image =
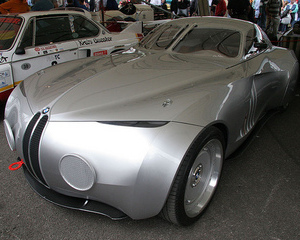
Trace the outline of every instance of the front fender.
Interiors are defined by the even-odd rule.
[[[166,200],[174,178],[183,157],[192,142],[202,128],[197,126],[175,123],[169,123],[164,126],[155,128],[142,128],[118,126],[93,122],[69,122],[65,123],[59,122],[49,122],[46,127],[40,144],[40,163],[41,171],[46,182],[50,188],[60,193],[70,196],[90,199],[110,205],[122,211],[133,219],[141,219],[158,215]],[[87,165],[91,170],[87,172],[92,175],[88,178],[91,184],[84,188],[77,186],[82,182],[79,175],[68,182],[68,176],[73,176],[80,167],[79,163],[64,160],[66,156],[78,156],[77,161]],[[62,170],[62,161],[70,165]]]

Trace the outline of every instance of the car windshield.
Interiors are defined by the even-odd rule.
[[[22,19],[18,17],[1,16],[0,19],[0,50],[5,50],[9,49],[12,45],[17,35],[21,25],[22,21]]]
[[[148,34],[142,41],[140,45],[141,46],[148,49],[153,49],[157,50],[164,49],[168,48],[184,30],[187,27],[183,27],[175,25],[163,25],[159,27],[158,27],[153,31]]]
[[[228,57],[235,57],[238,55],[240,47],[240,33],[236,31],[227,29],[203,28],[198,28],[197,26],[190,31],[189,31],[181,41],[174,47],[173,51],[180,53],[193,53],[197,54],[206,51],[214,51]]]

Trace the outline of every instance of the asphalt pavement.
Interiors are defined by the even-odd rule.
[[[225,161],[220,183],[215,195],[208,209],[197,223],[188,227],[181,227],[173,225],[158,217],[139,221],[128,219],[115,221],[100,215],[62,208],[48,202],[37,195],[26,182],[22,169],[13,172],[8,169],[9,165],[17,160],[16,152],[11,152],[6,141],[3,126],[3,116],[4,106],[0,106],[0,240],[27,239],[33,240],[48,239],[123,239],[170,239],[174,240],[223,239],[244,239],[283,240],[300,239],[300,120],[300,92],[298,88],[295,96],[288,109],[284,112],[274,114],[256,130],[248,144],[239,149],[236,155]]]

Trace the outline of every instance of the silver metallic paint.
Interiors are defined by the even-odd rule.
[[[273,47],[262,52],[244,58],[242,49],[238,57],[230,59],[217,55],[209,56],[176,54],[171,51],[172,47],[164,52],[150,51],[139,48],[101,59],[91,58],[58,65],[35,74],[24,81],[25,97],[17,86],[7,103],[5,119],[11,127],[15,139],[17,152],[22,157],[22,139],[27,125],[33,115],[46,107],[50,107],[49,118],[43,133],[39,152],[41,171],[50,188],[65,195],[90,199],[106,203],[121,210],[133,219],[140,219],[150,217],[159,213],[164,204],[181,162],[188,148],[205,127],[221,124],[227,139],[226,156],[233,152],[245,139],[264,112],[272,108],[285,105],[294,89],[298,73],[298,62],[289,50]],[[59,163],[66,154],[78,154],[95,169],[96,181],[92,188],[85,191],[78,191],[66,183],[59,172]],[[166,125],[155,128],[139,128],[105,124],[104,121],[169,121]],[[231,28],[239,30],[244,38],[246,32],[254,26],[250,23],[225,19]],[[212,18],[201,18],[197,20],[192,18],[173,22],[185,24],[195,21],[204,21],[208,27],[219,27],[223,25],[218,23]],[[164,101],[172,99],[172,104],[163,108]]]
[[[110,125],[93,122],[49,122],[43,136],[40,154],[40,162],[43,173],[48,185],[53,189],[61,193],[73,196],[95,200],[103,202],[120,209],[132,218],[137,219],[153,216],[159,213],[161,206],[167,197],[168,191],[181,160],[190,144],[202,128],[195,126],[178,123],[170,123],[162,127],[156,128],[136,128]],[[66,154],[75,152],[74,146],[76,146],[76,154],[87,160],[94,168],[97,175],[96,184],[89,190],[84,192],[80,192],[70,187],[59,174],[59,161]],[[55,152],[50,146],[55,146]],[[53,173],[57,174],[53,178]],[[57,135],[60,136],[58,140]]]

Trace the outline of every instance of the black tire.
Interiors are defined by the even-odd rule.
[[[198,220],[210,202],[216,189],[220,176],[223,162],[225,141],[222,133],[217,127],[210,127],[203,132],[196,139],[187,152],[182,162],[174,182],[167,200],[160,214],[165,219],[175,224],[187,226],[192,224]]]

